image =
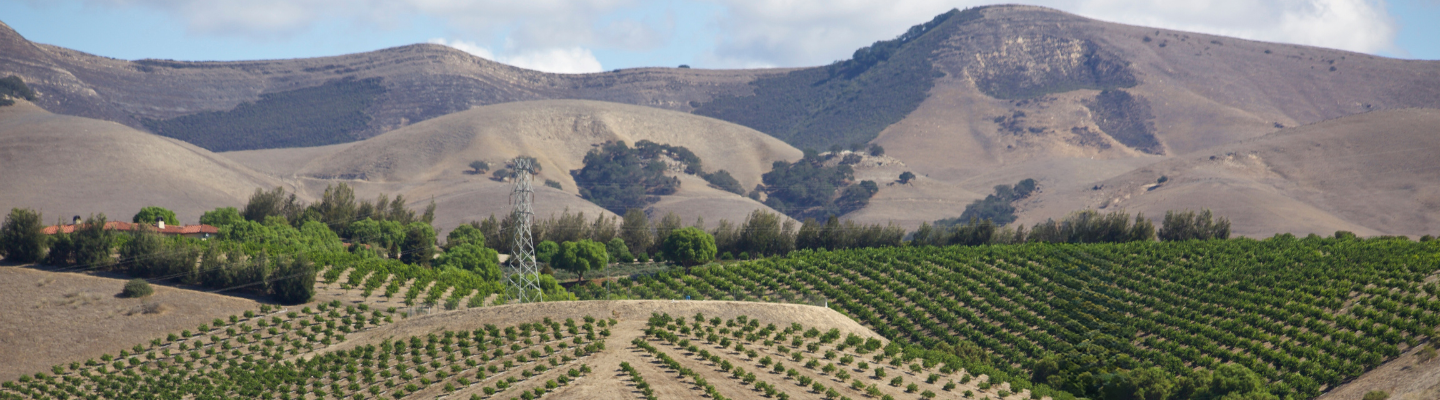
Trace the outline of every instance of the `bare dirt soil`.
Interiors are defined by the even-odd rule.
[[[169,333],[175,333],[259,307],[259,303],[248,299],[157,285],[154,294],[140,299],[119,297],[126,279],[76,273],[54,272],[4,263],[0,268],[0,303],[7,307],[0,315],[0,381],[14,380],[22,374],[49,371],[52,366],[84,361],[123,350]]]
[[[1401,356],[1371,371],[1348,383],[1335,388],[1320,396],[1315,400],[1361,400],[1366,393],[1377,390],[1387,392],[1392,400],[1428,400],[1440,398],[1440,360],[1434,359],[1422,363],[1416,355],[1425,346],[1417,346]]]

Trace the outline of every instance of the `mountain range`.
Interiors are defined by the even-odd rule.
[[[1168,210],[1209,208],[1232,220],[1236,234],[1261,237],[1279,233],[1433,234],[1440,231],[1440,155],[1440,63],[1111,23],[1035,6],[991,6],[947,12],[831,65],[802,68],[739,70],[640,68],[589,74],[551,74],[511,67],[440,45],[420,44],[334,57],[232,62],[113,59],[32,42],[0,23],[0,76],[17,75],[39,94],[33,102],[0,109],[1,207],[40,207],[49,215],[134,212],[141,205],[166,205],[190,220],[212,207],[239,205],[255,187],[285,186],[313,199],[329,184],[348,182],[363,196],[401,192],[415,204],[433,198],[439,204],[441,228],[508,210],[508,185],[463,172],[468,162],[534,155],[561,188],[538,196],[541,214],[563,210],[608,213],[579,198],[568,171],[580,168],[584,152],[607,140],[646,140],[688,147],[710,166],[725,167],[748,191],[775,161],[797,161],[803,148],[826,151],[877,145],[886,150],[855,165],[855,179],[881,183],[869,205],[842,218],[906,226],[960,215],[965,205],[990,193],[993,186],[1033,177],[1041,189],[1017,204],[1022,225],[1088,208],[1142,212],[1155,219]],[[734,221],[765,205],[679,172],[682,191],[651,206],[654,212]],[[905,184],[896,180],[906,170],[919,176]]]

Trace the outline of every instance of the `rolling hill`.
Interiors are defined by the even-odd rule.
[[[12,106],[0,107],[0,169],[5,171],[0,177],[0,208],[30,207],[43,212],[46,224],[62,218],[68,223],[70,216],[104,212],[112,220],[129,221],[131,216],[145,206],[159,205],[171,209],[186,223],[195,223],[203,212],[222,206],[241,206],[256,188],[270,188],[287,185],[284,180],[251,170],[238,163],[183,142],[146,133],[112,122],[50,113],[23,100]]]
[[[1008,5],[949,11],[900,35],[857,50],[851,59],[811,68],[752,70],[645,68],[576,75],[550,74],[510,67],[438,45],[414,45],[334,57],[233,62],[135,61],[115,60],[33,42],[0,25],[0,75],[17,74],[41,94],[35,103],[53,112],[105,119],[216,150],[277,149],[290,164],[250,163],[252,168],[285,176],[307,176],[307,186],[325,185],[315,178],[360,178],[374,189],[442,199],[460,192],[449,186],[424,186],[445,171],[456,175],[456,159],[440,168],[434,159],[370,159],[357,142],[479,106],[553,99],[588,99],[693,113],[736,123],[802,148],[823,149],[867,142],[885,147],[887,161],[857,169],[857,176],[886,184],[906,170],[923,177],[914,185],[886,185],[867,207],[845,216],[865,223],[897,222],[907,227],[960,214],[966,204],[989,193],[993,186],[1033,177],[1042,184],[1034,205],[1021,207],[1022,222],[1058,218],[1077,207],[1102,205],[1097,201],[1074,201],[1074,192],[1143,174],[1148,165],[1293,128],[1375,111],[1440,107],[1440,62],[1390,59],[1351,52],[1110,23],[1041,7]],[[1336,194],[1297,195],[1254,192],[1250,186],[1218,185],[1201,191],[1215,196],[1150,196],[1148,202],[1120,206],[1148,211],[1201,207],[1227,211],[1233,220],[1252,219],[1240,234],[1266,236],[1278,232],[1352,230],[1359,232],[1419,235],[1440,230],[1435,203],[1404,191],[1370,191],[1365,196],[1378,203],[1413,206],[1405,223],[1386,225],[1383,217],[1370,218]],[[574,165],[583,151],[568,148],[550,158]],[[1432,160],[1411,152],[1391,161],[1420,165]],[[322,169],[299,170],[315,157],[330,157]],[[522,105],[491,110],[491,119],[504,112],[524,114]],[[1282,183],[1324,192],[1344,187]],[[728,153],[704,160],[717,166]],[[1434,130],[1421,120],[1412,129]],[[485,201],[504,199],[497,191]],[[562,173],[550,177],[569,184]],[[572,204],[555,197],[559,208]]]
[[[402,193],[414,203],[433,197],[438,204],[438,224],[448,229],[464,220],[480,220],[492,214],[503,215],[511,208],[508,198],[512,185],[469,173],[468,163],[482,159],[498,169],[505,161],[521,155],[535,156],[542,169],[536,177],[538,215],[542,218],[567,208],[594,216],[608,212],[578,197],[578,188],[568,172],[582,168],[585,153],[607,141],[622,141],[632,144],[644,140],[690,148],[704,163],[706,171],[727,170],[745,187],[754,187],[773,161],[799,159],[800,151],[762,133],[722,121],[667,110],[614,103],[574,100],[549,100],[483,106],[425,121],[356,143],[315,148],[278,149],[220,153],[226,157],[276,175],[301,179],[317,194],[326,185],[340,180],[351,183],[363,199],[381,192]],[[748,198],[710,187],[698,177],[672,172],[683,177],[679,193],[664,197],[648,211],[655,218],[674,211],[688,223],[700,216],[713,223],[723,218],[738,223],[754,209],[772,210]],[[558,181],[560,190],[539,185],[546,180]]]

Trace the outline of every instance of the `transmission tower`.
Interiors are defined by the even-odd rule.
[[[533,203],[532,172],[535,166],[533,159],[518,156],[514,161],[514,187],[510,199],[515,219],[512,249],[506,273],[507,289],[507,296],[511,303],[529,303],[542,301],[542,292],[539,286],[540,279],[532,240],[531,229],[534,216]]]

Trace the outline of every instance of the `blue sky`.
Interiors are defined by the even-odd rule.
[[[629,67],[691,65],[698,68],[783,67],[817,65],[848,57],[857,47],[892,37],[951,8],[962,8],[995,2],[960,0],[551,0],[502,1],[427,0],[0,0],[0,19],[31,40],[121,59],[237,60],[309,57],[352,53],[416,43],[442,43],[500,62],[552,72],[589,72]],[[1332,47],[1392,57],[1440,60],[1440,0],[1058,0],[1027,1],[1102,20],[1226,35],[1251,39]]]

